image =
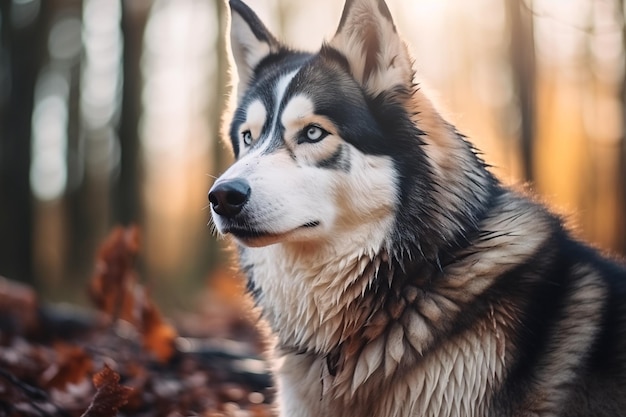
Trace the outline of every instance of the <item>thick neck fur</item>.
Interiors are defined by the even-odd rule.
[[[374,277],[382,265],[387,265],[386,257],[379,252],[384,243],[380,231],[363,227],[362,231],[350,236],[351,242],[339,238],[331,242],[313,243],[307,245],[293,244],[282,244],[256,249],[245,249],[240,257],[244,268],[255,275],[250,276],[256,301],[279,340],[279,344],[288,349],[312,351],[321,354],[326,354],[343,342],[355,330],[350,328],[357,322],[346,309],[351,305],[355,305],[372,286]],[[391,227],[391,219],[387,219],[385,230]],[[352,253],[355,243],[359,250]]]
[[[420,256],[432,264],[440,264],[442,256],[447,257],[457,250],[468,245],[473,234],[478,232],[479,224],[493,202],[493,196],[499,192],[500,186],[479,157],[473,147],[454,127],[444,120],[418,86],[414,85],[409,91],[399,89],[390,96],[397,109],[390,105],[391,113],[408,112],[406,122],[402,116],[388,124],[396,126],[408,123],[407,131],[413,136],[416,128],[420,149],[425,156],[426,167],[417,165],[415,160],[409,156],[406,161],[401,161],[407,170],[416,170],[406,176],[408,181],[422,181],[404,185],[411,190],[419,188],[420,192],[405,192],[397,215],[398,219],[394,239],[394,252],[401,262],[408,257],[413,260]]]

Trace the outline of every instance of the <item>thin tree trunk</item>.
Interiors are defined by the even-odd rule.
[[[8,105],[4,109],[0,139],[2,143],[0,160],[0,274],[22,281],[33,281],[32,263],[33,257],[33,204],[29,180],[31,156],[31,120],[34,103],[34,91],[40,68],[46,54],[46,44],[50,3],[42,0],[38,16],[24,27],[15,27],[10,20],[11,7],[17,7],[11,1],[1,0],[3,47],[9,62],[5,67],[9,73]]]
[[[530,5],[523,0],[506,0],[506,4],[510,27],[510,60],[512,68],[513,87],[517,98],[520,117],[521,122],[519,136],[522,159],[523,175],[527,181],[533,181],[534,177],[533,159],[534,155],[534,141],[536,124],[534,111],[536,103],[536,75],[535,52],[533,28],[533,17]]]
[[[123,81],[122,104],[119,132],[119,137],[121,153],[120,174],[113,186],[112,202],[113,206],[113,221],[126,224],[138,222],[141,216],[141,191],[142,169],[138,130],[141,108],[142,81],[140,64],[141,60],[144,33],[151,5],[151,1],[124,0],[122,4],[122,12],[121,23],[123,39]]]
[[[218,0],[214,1],[215,12],[218,18],[218,33],[216,45],[215,45],[217,64],[216,96],[219,100],[218,104],[214,109],[211,118],[213,133],[212,149],[210,153],[212,158],[210,167],[212,175],[217,176],[224,171],[230,162],[226,156],[222,142],[222,134],[226,132],[226,126],[223,126],[222,115],[228,106],[227,97],[233,93],[228,73],[228,54],[226,46],[227,28],[226,24],[228,13],[226,1]],[[223,258],[220,254],[220,247],[215,239],[208,239],[208,246],[205,259],[207,265],[201,265],[200,268],[214,268],[224,263]],[[209,227],[206,234],[210,233]]]
[[[622,86],[621,90],[622,118],[622,135],[621,140],[622,150],[619,162],[620,166],[618,172],[620,176],[618,179],[618,184],[620,196],[620,207],[621,215],[618,220],[619,228],[617,244],[620,251],[626,255],[626,0],[622,0],[621,4],[618,0],[617,9],[621,16],[618,17],[617,21],[622,23],[622,57],[623,61],[622,68]]]

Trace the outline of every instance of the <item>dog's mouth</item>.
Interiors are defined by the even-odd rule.
[[[310,229],[317,227],[321,224],[320,221],[315,220],[306,223],[298,227],[285,232],[272,232],[236,225],[227,226],[222,232],[226,234],[231,234],[238,240],[247,246],[266,246],[273,243],[277,243],[286,239],[291,235],[301,230]]]

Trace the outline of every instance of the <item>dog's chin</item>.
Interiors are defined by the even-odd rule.
[[[225,233],[230,234],[241,244],[248,247],[262,247],[288,241],[298,240],[299,238],[306,239],[306,235],[310,235],[310,230],[316,228],[320,225],[320,221],[312,221],[303,225],[287,231],[285,232],[270,232],[248,228],[234,227],[228,227],[222,232]]]

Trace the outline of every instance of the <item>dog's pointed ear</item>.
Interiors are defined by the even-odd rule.
[[[281,49],[281,45],[271,32],[267,29],[258,16],[245,4],[239,0],[230,0],[231,20],[230,40],[232,53],[239,77],[239,88],[240,94],[250,82],[255,68],[264,58],[273,53],[277,52]]]
[[[340,23],[336,33],[329,45],[343,54],[347,59],[352,75],[365,89],[368,93],[374,96],[398,86],[408,87],[412,85],[414,73],[412,61],[405,44],[398,34],[390,12],[384,0],[346,0]]]

